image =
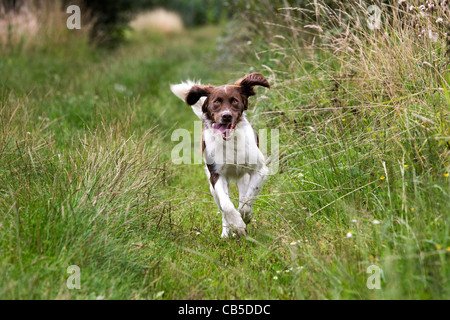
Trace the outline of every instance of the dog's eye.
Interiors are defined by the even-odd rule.
[[[231,102],[233,105],[237,105],[239,101],[235,98],[233,98],[232,97]]]
[[[215,110],[219,109],[221,105],[221,100],[217,99],[218,100],[214,100],[212,104],[212,109]]]

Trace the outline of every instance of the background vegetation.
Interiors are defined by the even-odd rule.
[[[31,37],[18,37],[11,32],[2,42],[0,109],[0,297],[4,299],[403,299],[446,299],[450,298],[448,258],[450,253],[449,230],[450,197],[449,193],[450,111],[448,36],[449,11],[447,1],[377,3],[382,12],[381,29],[371,30],[367,23],[367,8],[357,0],[342,3],[316,0],[308,2],[238,1],[229,3],[235,18],[217,26],[204,26],[169,35],[155,32],[125,32],[126,43],[112,51],[89,45],[90,24],[74,33],[65,29],[65,15],[47,7],[40,31]],[[171,93],[168,85],[191,77],[211,84],[231,83],[251,70],[265,73],[273,87],[269,90],[260,89],[247,114],[256,128],[280,129],[280,173],[270,177],[256,204],[248,238],[220,240],[221,217],[209,192],[202,165],[172,165],[170,135],[174,128],[193,130],[194,113]],[[367,289],[368,266],[377,265],[383,270],[380,290]],[[81,290],[68,290],[66,284],[70,264],[81,267]],[[228,16],[228,9],[217,16]]]

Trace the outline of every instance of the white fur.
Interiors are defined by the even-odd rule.
[[[258,147],[255,133],[244,113],[233,131],[233,138],[229,140],[223,140],[222,135],[214,135],[210,122],[202,113],[202,106],[206,98],[202,97],[192,108],[195,114],[203,121],[204,127],[203,136],[205,143],[205,149],[203,155],[206,164],[214,164],[215,170],[219,175],[219,179],[213,187],[210,181],[210,190],[222,215],[222,237],[229,237],[230,231],[240,235],[246,235],[246,225],[252,220],[252,206],[268,174],[268,169],[263,155]],[[172,85],[171,89],[174,94],[184,101],[188,92],[196,83],[188,81],[177,85]],[[237,210],[231,201],[229,195],[229,182],[237,182],[239,193],[239,206]],[[208,180],[210,177],[210,171],[205,167]]]
[[[182,100],[185,101],[186,96],[189,91],[192,87],[193,86],[201,83],[194,82],[190,80],[185,81],[187,82],[182,82],[181,84],[173,85],[170,86],[172,92],[178,97]],[[195,114],[201,119],[202,119],[202,106],[204,102],[206,99],[206,97],[201,97],[197,103],[191,106]]]

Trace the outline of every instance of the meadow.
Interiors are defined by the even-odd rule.
[[[449,269],[450,155],[450,74],[446,23],[449,19],[448,6],[430,13],[437,41],[425,33],[418,37],[429,21],[413,20],[420,8],[393,11],[387,6],[381,8],[392,18],[378,31],[339,15],[321,1],[303,10],[250,1],[243,18],[226,25],[196,27],[169,35],[156,32],[128,32],[126,42],[113,51],[90,46],[85,36],[65,32],[57,37],[50,36],[33,45],[22,42],[3,48],[0,71],[0,299],[450,299]],[[256,128],[279,129],[280,139],[279,172],[269,177],[254,206],[254,216],[246,238],[221,239],[221,216],[211,195],[202,165],[173,165],[170,156],[175,144],[170,138],[174,129],[184,128],[193,132],[196,118],[191,109],[170,92],[170,85],[189,78],[216,85],[231,82],[254,70],[265,74],[271,84],[271,90],[258,89],[247,114]],[[81,289],[67,289],[68,266],[79,265],[81,272]],[[381,289],[368,288],[371,266],[381,269]],[[237,201],[236,189],[231,196]]]

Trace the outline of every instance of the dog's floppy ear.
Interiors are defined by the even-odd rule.
[[[241,88],[241,92],[248,97],[251,96],[255,95],[254,86],[258,85],[263,87],[270,88],[270,84],[269,83],[261,73],[259,73],[255,72],[247,75],[237,81],[236,81],[235,85],[240,87]]]
[[[202,97],[208,97],[211,92],[212,86],[194,85],[189,91],[186,96],[186,100],[185,98],[186,103],[192,106],[193,105]]]

